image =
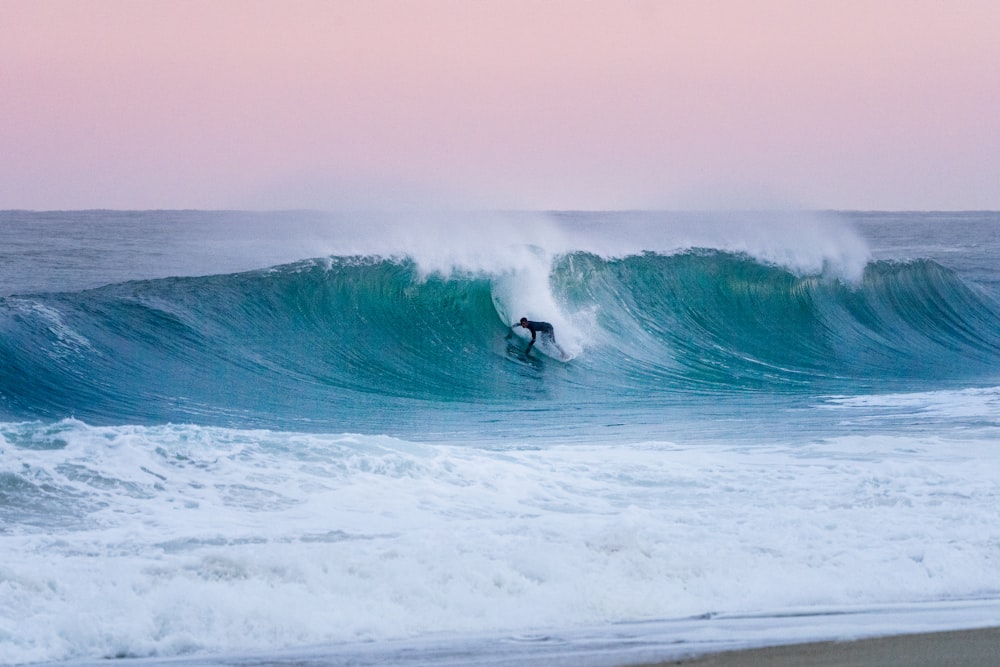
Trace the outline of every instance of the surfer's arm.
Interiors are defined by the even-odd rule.
[[[526,354],[529,352],[536,341],[536,331],[532,328],[528,330],[530,330],[531,334],[531,340],[528,345],[526,349]]]

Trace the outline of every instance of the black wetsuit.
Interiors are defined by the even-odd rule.
[[[553,327],[550,323],[544,322],[527,321],[527,327],[531,332],[532,338],[532,342],[535,342],[536,336],[536,332],[541,333],[546,340],[555,344],[554,331]]]
[[[531,352],[531,348],[535,345],[535,333],[540,333],[545,341],[559,347],[556,341],[556,332],[552,329],[552,325],[547,322],[533,322],[529,320],[527,328],[531,333],[531,341],[528,345],[528,349],[523,352],[526,354]]]

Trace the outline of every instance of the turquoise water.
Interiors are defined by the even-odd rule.
[[[9,420],[74,417],[96,424],[186,422],[210,425],[278,428],[357,429],[420,437],[421,431],[404,425],[428,413],[451,412],[463,424],[531,409],[562,417],[584,405],[604,406],[587,417],[601,423],[632,407],[637,398],[667,405],[752,401],[762,394],[794,397],[896,391],[922,391],[987,383],[1000,373],[1000,309],[991,293],[938,261],[925,257],[871,260],[858,277],[806,274],[738,252],[716,249],[687,249],[669,254],[653,251],[613,259],[579,251],[536,259],[548,272],[532,283],[513,268],[424,273],[418,259],[357,256],[310,259],[244,272],[125,281],[85,290],[8,295],[0,303],[4,329],[0,357],[6,370],[0,388],[0,415]],[[554,310],[533,315],[558,320],[558,332],[575,358],[568,364],[538,354],[525,357],[523,337],[510,327],[536,294],[546,295]]]
[[[999,489],[989,471],[1000,455],[1000,213],[603,213],[432,215],[92,211],[0,214],[0,540],[11,557],[0,570],[0,648],[12,663],[120,656],[221,655],[323,644],[349,657],[354,641],[388,642],[448,634],[470,644],[519,633],[578,630],[703,615],[804,613],[941,604],[1000,597],[995,538]],[[552,322],[568,362],[525,351],[520,316]]]

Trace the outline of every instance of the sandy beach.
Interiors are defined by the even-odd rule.
[[[982,629],[905,635],[849,641],[835,641],[801,644],[727,652],[663,662],[643,667],[663,667],[681,665],[688,667],[867,667],[875,665],[882,667],[942,667],[1000,665],[1000,627]]]

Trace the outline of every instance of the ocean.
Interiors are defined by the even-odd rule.
[[[618,665],[736,647],[1000,624],[1000,212],[621,212],[377,213],[149,211],[5,212],[0,223],[0,664],[236,665]],[[525,350],[527,331],[510,326],[522,317],[550,322],[568,361]]]

